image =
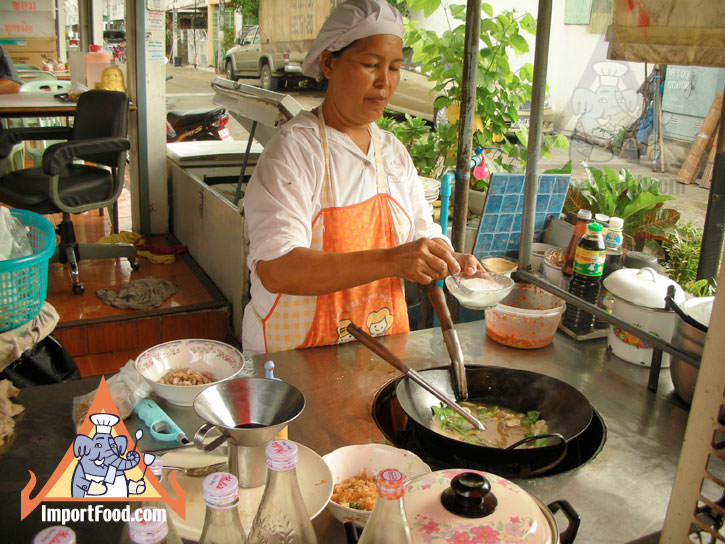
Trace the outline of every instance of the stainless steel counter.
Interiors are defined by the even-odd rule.
[[[598,412],[606,425],[607,440],[599,454],[583,466],[562,474],[515,481],[546,503],[562,498],[568,500],[582,517],[577,543],[622,543],[632,541],[662,529],[688,414],[686,407],[674,394],[668,369],[662,371],[657,395],[647,390],[648,369],[622,361],[609,353],[604,339],[578,343],[558,333],[552,346],[532,351],[509,349],[486,338],[484,321],[456,325],[467,364],[493,365],[528,370],[556,377],[579,389]],[[260,365],[269,358],[277,364],[276,374],[304,391],[308,403],[299,420],[290,426],[290,438],[306,444],[322,455],[342,445],[386,440],[370,418],[374,393],[399,373],[357,342],[339,347],[279,353],[261,357],[255,362]],[[439,328],[386,338],[385,345],[415,369],[422,369],[447,363],[448,359]],[[322,543],[344,542],[344,534],[339,523],[324,512],[314,521]]]
[[[509,349],[486,338],[484,321],[456,325],[467,363],[503,366],[542,373],[564,380],[583,392],[603,419],[607,429],[607,441],[597,457],[575,470],[552,476],[515,481],[546,503],[562,498],[568,500],[583,518],[576,543],[621,543],[633,541],[661,529],[670,494],[688,414],[685,406],[675,397],[668,370],[662,371],[657,395],[647,390],[648,369],[629,364],[607,353],[605,340],[578,343],[558,333],[552,346],[532,351]],[[363,346],[355,343],[342,346],[269,354],[255,359],[254,375],[263,376],[263,363],[270,358],[276,363],[276,375],[299,388],[305,394],[306,406],[301,416],[289,426],[290,438],[306,445],[322,455],[347,444],[386,441],[371,417],[374,394],[399,373]],[[24,521],[19,521],[19,493],[28,481],[28,469],[37,475],[36,491],[45,483],[71,443],[75,432],[70,417],[72,398],[97,386],[98,377],[82,381],[23,390],[18,400],[27,410],[17,423],[15,440],[0,451],[4,477],[0,484],[0,523],[18,537],[17,542],[29,542],[33,533],[43,527],[39,508]],[[424,369],[449,362],[439,328],[385,338],[385,345],[415,369]],[[314,521],[321,544],[345,543],[342,526],[324,510]],[[161,404],[190,437],[201,422],[190,409]],[[120,531],[120,526],[76,524],[79,542],[90,542]],[[139,425],[133,416],[124,422],[132,430]],[[138,445],[142,452],[150,449],[145,436]]]

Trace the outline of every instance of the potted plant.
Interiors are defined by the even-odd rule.
[[[646,248],[659,257],[663,256],[662,244],[667,238],[667,231],[673,228],[681,216],[676,210],[663,208],[663,203],[674,198],[659,193],[660,181],[654,178],[646,177],[637,180],[628,169],[621,169],[618,173],[609,168],[598,169],[593,167],[587,167],[588,180],[577,184],[572,184],[569,188],[563,210],[568,214],[576,214],[576,211],[583,208],[591,210],[593,214],[599,213],[624,219],[624,233],[629,235],[634,239],[635,249],[640,250]]]

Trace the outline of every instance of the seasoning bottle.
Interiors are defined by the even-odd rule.
[[[268,443],[265,449],[266,465],[268,469],[265,489],[260,505],[253,521],[248,540],[249,544],[317,544],[317,539],[299,488],[296,470],[298,459],[298,449],[296,443],[285,440],[276,440]]]
[[[167,538],[168,532],[168,528],[166,520],[157,520],[158,510],[148,507],[137,508],[132,516],[128,524],[127,536],[128,540],[122,539],[122,542],[128,542],[132,544],[168,544]]]
[[[163,515],[167,526],[167,532],[164,542],[167,544],[184,544],[171,518],[168,508],[164,502],[156,500],[146,500],[141,502],[135,502],[131,503],[132,519],[135,514],[135,511],[141,508],[148,508],[155,512],[164,511],[164,514],[155,514],[156,516]],[[148,467],[160,483],[163,476],[163,459],[157,455]],[[122,539],[121,543],[126,543],[131,542],[130,537],[130,522],[123,530]]]
[[[564,263],[561,270],[565,278],[570,278],[573,272],[573,266],[577,243],[585,233],[587,225],[592,221],[592,214],[590,210],[584,209],[580,209],[577,214],[577,222],[575,225],[573,234],[569,242],[567,249]]]
[[[224,472],[217,472],[206,477],[202,484],[202,493],[206,508],[205,519],[200,538],[198,544],[242,544],[246,543],[245,533],[242,526],[240,516],[237,508],[239,495],[238,480],[234,475]]]
[[[622,248],[622,231],[624,223],[624,219],[617,217],[611,217],[609,223],[609,229],[604,239],[606,249],[604,266],[600,284],[600,290],[598,303],[599,307],[610,313],[612,312],[613,300],[611,293],[605,289],[603,282],[611,273],[622,268],[624,259]],[[606,321],[595,316],[594,329],[606,329],[610,324]]]
[[[601,234],[602,226],[597,223],[589,223],[586,233],[579,241],[577,245],[573,267],[573,275],[569,284],[569,292],[586,301],[593,304],[597,303],[599,295],[601,275],[603,271],[605,255],[604,241]],[[576,334],[586,334],[592,331],[594,315],[572,304],[568,304],[562,321],[563,325]]]
[[[403,505],[404,488],[405,476],[399,471],[395,469],[384,469],[378,473],[376,484],[377,488],[377,498],[372,512],[359,539],[358,544],[405,544],[413,542]]]
[[[36,534],[31,544],[76,544],[76,537],[75,533],[71,528],[59,525],[47,527]]]

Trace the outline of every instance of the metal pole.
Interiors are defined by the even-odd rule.
[[[138,198],[139,220],[138,229],[141,234],[147,235],[151,233],[149,174],[149,139],[147,131],[149,113],[146,107],[139,107],[137,114],[138,138]],[[146,72],[147,68],[146,57],[146,9],[144,4],[137,4],[135,14],[134,55],[135,63],[136,103],[144,106],[147,102],[147,91]]]
[[[243,157],[242,165],[235,192],[234,203],[237,206],[241,197],[241,188],[244,181],[248,159],[250,154],[257,125],[256,119],[252,124],[251,128],[249,132],[247,144],[244,156]]]
[[[178,1],[175,0],[173,4],[172,21],[172,52],[171,59],[174,66],[180,65],[180,63],[177,59],[181,56],[178,47],[178,36],[179,32],[178,15]]]
[[[535,46],[534,73],[533,79],[531,109],[525,178],[525,182],[519,254],[519,270],[528,270],[530,266],[531,246],[533,242],[538,184],[538,162],[541,146],[542,122],[548,60],[552,9],[552,0],[539,0],[539,5]]]
[[[668,353],[697,368],[700,364],[700,360],[688,353],[682,351],[663,339],[632,324],[614,315],[607,312],[598,306],[591,304],[568,292],[529,272],[519,270],[512,275],[517,279],[538,286],[546,291],[563,299],[567,304],[571,304],[601,318],[609,323],[634,335],[648,343],[654,348]]]
[[[225,15],[224,12],[225,8],[224,4],[224,0],[219,0],[218,5],[218,32],[217,63],[216,63],[218,71],[224,71],[224,65],[223,67],[225,51],[224,48],[224,28],[225,24],[224,19]]]
[[[470,162],[472,143],[473,122],[475,111],[476,85],[480,30],[481,0],[468,0],[465,30],[464,52],[461,91],[461,100],[459,124],[457,159],[456,163],[453,223],[451,236],[454,249],[458,252],[464,252],[468,203],[468,196],[470,173]]]

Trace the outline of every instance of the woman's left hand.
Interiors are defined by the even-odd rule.
[[[472,276],[485,271],[480,262],[476,257],[470,254],[459,253],[455,252],[454,257],[458,263],[461,269],[461,275],[465,277]]]

